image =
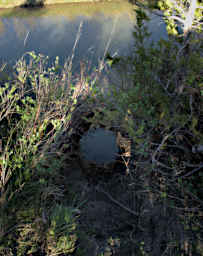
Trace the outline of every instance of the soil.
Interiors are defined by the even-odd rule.
[[[70,191],[75,198],[76,204],[81,206],[79,207],[80,215],[78,221],[78,230],[79,242],[77,250],[75,252],[75,256],[83,255],[84,256],[98,256],[102,255],[106,256],[117,255],[123,256],[144,255],[150,255],[154,256],[161,255],[166,250],[170,240],[179,240],[183,239],[184,233],[182,225],[178,220],[176,213],[173,209],[168,207],[164,202],[159,202],[156,197],[148,192],[146,188],[146,183],[145,176],[142,172],[138,173],[120,173],[115,171],[114,175],[109,176],[108,180],[101,179],[93,182],[91,178],[85,175],[85,170],[82,169],[79,163],[78,158],[73,161],[67,162],[63,170],[67,195],[70,195]],[[148,254],[142,254],[143,251]],[[133,183],[136,179],[137,183]]]

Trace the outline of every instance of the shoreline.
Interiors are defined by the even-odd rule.
[[[6,9],[20,7],[27,9],[30,8],[41,8],[45,7],[49,5],[63,4],[80,3],[90,3],[107,2],[113,2],[118,1],[116,2],[121,2],[121,0],[43,0],[45,1],[41,0],[18,0],[10,2],[10,0],[0,0],[0,9]]]

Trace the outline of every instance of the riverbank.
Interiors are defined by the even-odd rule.
[[[18,6],[25,7],[40,7],[48,5],[58,4],[69,3],[78,3],[83,2],[81,3],[89,2],[87,3],[104,2],[111,2],[111,0],[13,0],[15,1],[9,0],[0,0],[0,9],[11,8],[20,7]],[[120,0],[118,0],[116,1],[120,2]]]

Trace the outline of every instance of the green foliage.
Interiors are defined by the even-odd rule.
[[[181,46],[171,39],[170,41],[160,40],[156,46],[145,47],[144,45],[149,35],[149,34],[141,18],[134,32],[135,42],[135,49],[130,58],[121,60],[122,63],[115,65],[119,71],[119,65],[124,65],[132,71],[129,78],[133,80],[133,84],[119,88],[116,83],[111,85],[109,91],[109,97],[105,98],[106,104],[104,108],[100,109],[100,113],[96,113],[93,121],[109,127],[118,127],[134,141],[136,153],[144,157],[152,157],[153,148],[153,144],[162,145],[158,150],[158,157],[168,148],[168,144],[177,145],[181,144],[185,137],[188,130],[192,135],[190,138],[190,143],[197,144],[203,139],[203,135],[199,129],[198,124],[202,107],[201,90],[203,64],[201,54],[201,49],[197,49],[194,55],[193,53],[186,55],[180,50]],[[164,170],[168,175],[173,175],[173,169],[178,172],[179,166],[165,159]],[[153,159],[154,164],[153,169],[163,163]],[[178,137],[179,142],[176,139],[176,133],[180,133]],[[101,97],[101,103],[105,100]],[[185,151],[190,151],[186,147]]]
[[[32,52],[27,54],[30,59],[30,64],[28,65],[23,57],[16,65],[17,79],[10,84],[6,83],[1,89],[0,94],[0,106],[1,116],[0,127],[2,131],[2,143],[3,147],[0,159],[2,173],[2,182],[0,186],[1,191],[4,191],[8,185],[12,190],[18,188],[24,182],[32,178],[32,167],[40,156],[42,149],[46,148],[53,140],[55,136],[67,120],[65,114],[69,107],[68,102],[66,105],[62,103],[67,100],[64,87],[62,85],[58,86],[61,80],[58,70],[57,59],[54,67],[46,68],[48,59],[41,55],[36,55]]]
[[[149,21],[149,19],[147,15],[146,14],[142,9],[138,8],[137,10],[136,8],[136,14],[137,26],[140,26],[138,27],[142,26],[143,21],[146,20],[144,21]]]
[[[0,152],[0,237],[2,244],[0,251],[0,255],[6,255],[23,255],[28,255],[34,253],[45,252],[49,254],[49,252],[59,253],[73,251],[77,239],[74,233],[75,225],[74,215],[69,208],[58,204],[61,200],[63,193],[57,184],[57,180],[62,164],[63,157],[57,160],[55,149],[58,142],[58,138],[70,121],[77,99],[72,100],[72,90],[68,90],[66,82],[63,78],[66,71],[60,67],[58,57],[52,67],[47,66],[47,58],[42,55],[36,55],[33,51],[25,55],[17,63],[15,67],[15,79],[1,86],[0,91],[0,126],[1,132],[0,139],[2,144],[2,148]],[[48,219],[47,213],[51,214],[50,221]],[[57,236],[52,236],[51,232],[55,232]],[[18,201],[23,201],[20,205]]]
[[[198,2],[198,0],[187,1],[179,0],[173,0],[175,1],[167,0],[168,1],[159,0],[157,6],[158,4],[159,9],[163,11],[165,21],[167,25],[167,30],[169,34],[177,36],[179,34],[185,36],[188,31],[188,30],[192,30],[201,31],[202,27],[202,3]],[[195,6],[195,10],[190,9],[191,5]],[[179,31],[182,29],[183,33]],[[193,16],[194,13],[194,18]]]
[[[100,96],[100,104],[106,103],[99,111],[95,110],[95,115],[92,121],[95,124],[101,124],[107,127],[114,127],[122,132],[132,140],[132,148],[133,150],[131,158],[137,165],[130,170],[130,184],[137,184],[140,171],[149,184],[147,188],[154,192],[154,197],[164,204],[169,205],[173,209],[182,209],[177,218],[185,218],[186,222],[185,226],[187,231],[196,230],[194,241],[190,245],[191,254],[199,251],[196,242],[202,234],[199,227],[203,225],[200,218],[195,219],[194,215],[188,214],[187,210],[196,207],[197,211],[202,212],[202,154],[192,154],[192,145],[197,144],[202,145],[203,139],[202,129],[200,129],[203,101],[202,102],[203,62],[201,41],[191,39],[190,43],[191,49],[195,49],[195,51],[184,51],[185,42],[178,42],[171,37],[168,41],[160,40],[156,46],[152,45],[148,47],[144,46],[149,34],[144,24],[142,19],[140,19],[134,33],[135,41],[134,51],[129,58],[122,59],[113,68],[118,71],[116,74],[120,74],[124,69],[125,86],[111,83],[106,98]],[[180,255],[182,242],[177,240],[173,247],[171,255]],[[140,255],[147,255],[144,249],[144,245],[142,243],[139,248]],[[175,241],[166,241],[168,248]],[[171,3],[163,1],[166,5]],[[193,169],[194,173],[190,171]]]
[[[40,179],[27,183],[24,187],[22,191],[15,195],[13,199],[6,208],[9,214],[11,210],[13,214],[8,223],[4,223],[3,227],[5,228],[6,224],[13,227],[6,236],[7,229],[5,233],[1,233],[1,242],[2,246],[0,249],[0,255],[4,255],[3,252],[8,248],[12,248],[11,255],[22,256],[42,252],[48,255],[56,253],[56,254],[73,252],[75,248],[75,244],[77,240],[76,231],[76,215],[73,207],[63,206],[61,203],[59,206],[59,202],[64,193],[48,178],[45,182],[41,182],[44,176],[43,174]],[[19,206],[19,199],[23,202]],[[6,216],[4,218],[5,221]]]
[[[49,254],[71,253],[75,250],[75,244],[77,240],[77,237],[75,232],[76,226],[74,222],[74,216],[73,209],[60,205],[56,205],[50,217],[50,224],[49,229],[47,235],[47,246]]]

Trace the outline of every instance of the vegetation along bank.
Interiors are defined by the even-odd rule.
[[[150,37],[145,25],[148,16],[141,9],[137,9],[137,25],[134,30],[135,44],[131,56],[124,58],[114,58],[110,56],[93,70],[91,76],[87,74],[85,64],[81,66],[81,81],[77,83],[71,71],[71,57],[64,67],[60,67],[58,57],[52,67],[47,67],[47,57],[30,52],[19,60],[14,67],[14,75],[1,83],[0,94],[0,256],[33,256],[37,255],[48,256],[54,255],[65,256],[103,256],[127,255],[150,256],[164,255],[169,256],[203,256],[203,89],[203,67],[202,6],[199,1],[159,1],[159,8],[163,10],[169,36],[169,40],[160,40],[157,45],[145,46],[144,42]],[[129,152],[119,152],[122,166],[113,166],[108,170],[86,167],[81,164],[81,158],[78,147],[78,137],[90,128],[100,127],[118,132],[128,141]],[[116,71],[122,82],[120,88],[113,79],[105,96],[99,88],[101,69],[108,66]],[[176,20],[181,23],[182,32],[178,31]]]

